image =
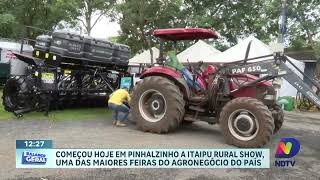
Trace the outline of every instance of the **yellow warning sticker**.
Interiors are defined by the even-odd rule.
[[[70,70],[64,70],[64,74],[71,74],[72,71]]]
[[[54,83],[54,74],[52,73],[42,73],[41,80],[42,78],[43,83],[51,83],[49,84]]]

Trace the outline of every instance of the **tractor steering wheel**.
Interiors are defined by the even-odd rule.
[[[197,65],[196,70],[200,75],[201,73],[202,75],[203,71],[201,68],[203,64],[203,61],[199,61]]]

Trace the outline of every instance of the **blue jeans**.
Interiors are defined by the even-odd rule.
[[[193,81],[194,78],[190,71],[186,68],[185,68],[181,70],[181,72],[184,78],[187,82],[188,86],[194,88],[198,91],[201,89],[202,89],[202,87],[199,83],[198,80]]]
[[[129,108],[125,105],[124,104],[118,105],[111,103],[109,103],[108,106],[109,109],[113,111],[112,116],[112,120],[118,120],[122,121],[127,120],[129,112]]]

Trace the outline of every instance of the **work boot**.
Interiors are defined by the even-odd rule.
[[[112,124],[115,125],[117,124],[117,120],[113,120]]]
[[[117,121],[116,126],[122,127],[126,126],[126,124],[121,122],[122,121]]]

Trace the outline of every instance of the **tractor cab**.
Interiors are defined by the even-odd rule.
[[[160,40],[160,52],[158,60],[160,60],[161,61],[157,63],[162,63],[164,52],[163,45],[165,41],[173,41],[174,43],[174,49],[176,52],[176,47],[177,41],[188,40],[193,40],[208,39],[212,38],[217,39],[218,37],[218,33],[214,31],[208,29],[200,28],[174,28],[170,29],[158,29],[154,30],[153,34],[154,36],[159,38]]]
[[[208,80],[210,75],[216,73],[216,67],[212,65],[208,65],[205,70],[202,70],[202,62],[200,62],[196,65],[191,66],[190,63],[186,69],[179,61],[176,56],[176,45],[177,41],[186,40],[192,40],[207,39],[211,38],[218,39],[218,33],[214,31],[208,29],[198,28],[174,28],[172,29],[158,29],[154,30],[153,35],[156,37],[160,38],[161,41],[159,58],[157,60],[157,64],[165,64],[168,66],[180,71],[190,87],[196,91],[207,90],[208,84]],[[167,54],[169,58],[168,60],[164,55],[163,45],[164,41],[174,41],[174,51],[168,52]],[[175,60],[177,62],[171,62]]]

